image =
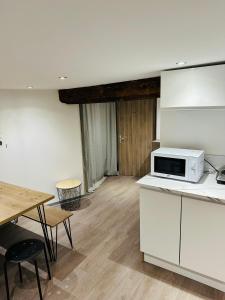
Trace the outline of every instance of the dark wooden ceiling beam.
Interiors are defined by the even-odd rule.
[[[59,90],[59,98],[61,102],[69,104],[99,103],[104,102],[108,102],[122,100],[130,100],[152,98],[156,98],[160,96],[160,77],[155,77],[153,78],[143,79],[123,82],[108,84],[86,87]]]

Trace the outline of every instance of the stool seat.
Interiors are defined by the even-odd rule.
[[[69,179],[61,181],[56,184],[56,188],[61,189],[70,189],[78,187],[81,185],[81,181],[76,179]]]
[[[61,223],[62,223],[73,215],[73,213],[60,209],[61,208],[46,205],[45,208],[46,225],[52,227],[54,227]],[[39,214],[38,213],[37,209],[33,209],[23,214],[23,216],[38,222],[40,222]]]
[[[8,249],[5,255],[5,257],[7,261],[17,263],[25,261],[29,259],[31,259],[39,254],[44,248],[44,244],[41,240],[35,239],[26,239],[28,240],[21,241],[15,244]]]

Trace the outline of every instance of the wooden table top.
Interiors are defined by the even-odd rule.
[[[21,187],[6,183],[0,181],[0,225],[8,222],[16,218],[26,212],[54,198],[54,195],[49,194],[36,191]]]

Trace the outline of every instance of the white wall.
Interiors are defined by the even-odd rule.
[[[206,154],[210,155],[210,161],[216,163],[217,167],[219,167],[225,163],[225,137],[224,133],[225,127],[225,109],[221,109],[216,109],[161,109],[161,146],[172,147],[198,149],[204,149]],[[217,159],[213,157],[217,155]]]
[[[55,185],[57,181],[73,177],[83,181],[82,152],[80,126],[79,108],[78,105],[67,105],[59,102],[57,91],[35,91],[0,90],[0,140],[4,141],[0,149],[0,181],[4,181],[54,194],[56,195]]]

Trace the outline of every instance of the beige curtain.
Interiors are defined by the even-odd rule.
[[[103,103],[83,104],[80,106],[81,120],[82,136],[83,146],[84,168],[86,180],[87,190],[92,191],[98,182],[101,182],[105,175],[117,175],[117,145],[116,122],[116,106],[114,102],[110,102],[108,103]]]

